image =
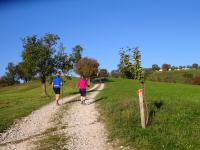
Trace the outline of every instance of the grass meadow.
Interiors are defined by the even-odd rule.
[[[0,88],[0,132],[2,132],[6,129],[11,125],[12,125],[15,120],[28,115],[29,114],[33,111],[46,104],[54,100],[54,94],[51,85],[47,83],[47,89],[49,96],[50,97],[46,97],[42,96],[42,90],[41,86],[40,81],[33,81],[29,83],[17,85]],[[67,80],[64,84],[64,96],[66,96],[74,93],[77,91],[76,86],[77,79],[73,78],[72,80]]]
[[[194,81],[192,80],[196,77],[200,77],[200,69],[191,69],[187,70],[182,70],[166,71],[158,72],[154,72],[148,76],[148,80],[162,82],[180,83],[193,84]]]
[[[141,150],[161,150],[159,149],[168,150],[186,150],[184,149],[193,150],[200,149],[200,86],[175,83],[153,82],[147,81],[147,98],[148,104],[150,111],[150,121],[148,127],[145,129],[141,129],[140,120],[138,98],[136,91],[139,87],[139,85],[137,81],[130,80],[126,79],[113,79],[115,78],[109,80],[106,84],[105,88],[99,96],[98,107],[100,111],[102,118],[106,123],[107,128],[109,132],[109,139],[112,140],[119,139],[120,144]]]

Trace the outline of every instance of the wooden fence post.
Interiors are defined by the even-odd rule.
[[[143,89],[139,89],[137,92],[139,96],[139,102],[140,110],[141,124],[142,128],[145,128],[146,127],[145,116],[144,100],[144,99],[143,95],[144,91]]]

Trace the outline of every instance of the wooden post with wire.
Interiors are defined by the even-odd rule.
[[[144,99],[144,95],[143,97],[144,91],[143,89],[139,89],[137,92],[137,93],[139,97],[139,102],[140,110],[141,124],[142,128],[146,128],[145,114]]]

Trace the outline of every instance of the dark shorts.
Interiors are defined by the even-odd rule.
[[[54,88],[55,95],[56,94],[60,94],[60,88]]]
[[[86,89],[79,89],[79,91],[81,95],[82,96],[86,96]]]

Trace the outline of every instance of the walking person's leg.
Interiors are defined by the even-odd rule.
[[[79,89],[80,96],[81,104],[83,104],[83,98],[82,93],[82,89]]]
[[[55,96],[56,104],[59,105],[60,93],[60,88],[54,88]]]
[[[83,92],[83,102],[85,105],[86,97],[86,89],[84,89]]]
[[[56,94],[56,104],[59,105],[60,94]]]

